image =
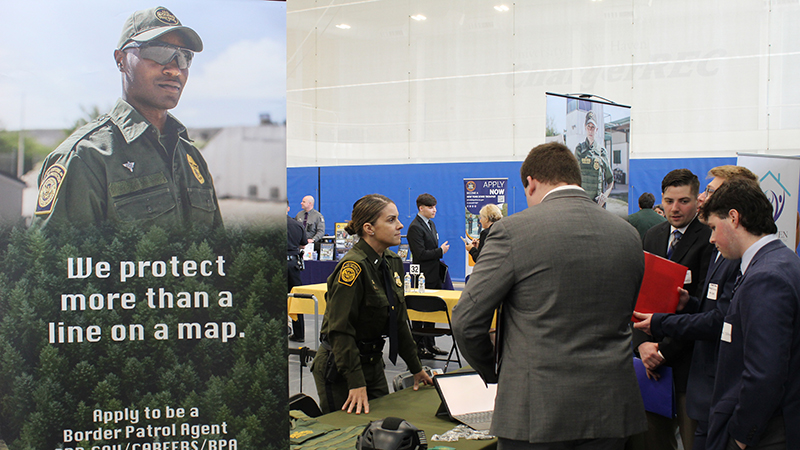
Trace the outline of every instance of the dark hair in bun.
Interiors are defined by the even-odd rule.
[[[380,215],[381,211],[389,204],[394,203],[391,199],[379,194],[371,194],[363,197],[354,203],[350,221],[345,225],[345,230],[348,234],[353,235],[363,236],[363,225],[367,223],[374,224]]]

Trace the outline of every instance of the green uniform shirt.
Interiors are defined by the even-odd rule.
[[[596,140],[592,146],[586,140],[578,145],[575,152],[581,171],[582,187],[591,198],[596,200],[598,196],[604,192],[607,187],[613,180],[613,173],[607,151],[603,148],[599,147]]]
[[[47,157],[39,176],[39,192],[32,227],[44,227],[53,222],[65,221],[77,225],[130,222],[146,225],[181,226],[190,223],[215,227],[223,225],[212,180],[205,161],[199,151],[190,142],[184,126],[169,114],[162,134],[128,103],[120,98],[111,112],[78,129]]]
[[[381,259],[385,258],[392,274],[392,286],[397,307],[398,335],[398,353],[406,363],[411,373],[418,373],[422,368],[417,353],[417,347],[408,326],[408,317],[404,299],[402,279],[404,273],[402,261],[398,255],[389,250],[384,251],[383,256],[377,254],[364,240],[360,240],[342,259],[328,279],[327,304],[321,332],[327,335],[339,372],[345,377],[349,389],[365,386],[366,382],[361,367],[360,352],[355,342],[362,340],[372,340],[380,338],[386,332],[390,305],[385,292],[383,276],[380,270]]]

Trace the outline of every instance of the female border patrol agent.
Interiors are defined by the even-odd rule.
[[[356,234],[361,238],[338,264],[328,280],[327,305],[321,331],[321,347],[314,361],[312,369],[322,409],[326,413],[339,409],[357,413],[369,413],[369,400],[389,394],[384,371],[383,350],[387,335],[389,342],[390,360],[395,364],[397,355],[401,356],[414,376],[414,390],[418,389],[419,383],[432,384],[432,380],[423,370],[417,354],[417,348],[410,331],[403,293],[403,266],[400,257],[387,248],[400,244],[402,224],[399,220],[397,207],[390,199],[377,193],[360,198],[353,206],[352,218],[345,229],[348,234]]]

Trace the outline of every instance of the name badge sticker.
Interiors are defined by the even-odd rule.
[[[725,322],[724,324],[723,322],[723,327],[721,335],[721,341],[729,343],[731,342],[732,326],[730,323]]]
[[[713,283],[709,283],[708,289],[707,298],[711,300],[717,300],[718,290],[718,284]]]
[[[685,279],[684,284],[691,284],[692,282],[692,275],[691,270],[687,270]]]

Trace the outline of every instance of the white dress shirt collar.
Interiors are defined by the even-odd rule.
[[[779,240],[777,234],[769,234],[771,235],[766,235],[761,238],[749,247],[743,254],[741,259],[740,268],[741,273],[744,274],[753,258],[759,250],[769,243],[775,240]]]
[[[555,191],[570,190],[570,189],[584,191],[580,186],[572,185],[565,185],[554,188],[546,194],[543,196],[542,201],[548,196],[552,193],[557,192]]]

